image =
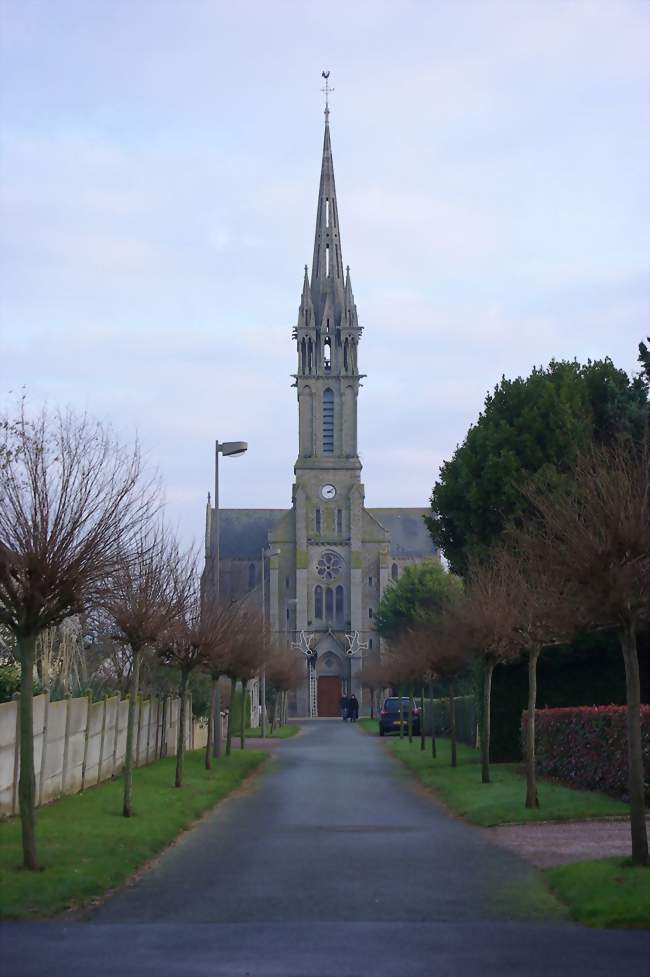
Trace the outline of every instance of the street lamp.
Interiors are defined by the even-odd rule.
[[[220,538],[219,515],[219,454],[226,456],[236,457],[246,453],[248,446],[247,442],[242,441],[226,442],[221,443],[216,439],[215,444],[215,482],[214,505],[214,560],[213,564],[215,576],[215,600],[219,602],[220,590]],[[217,691],[213,721],[213,754],[215,758],[219,757],[221,749],[220,693]]]
[[[220,538],[219,515],[219,454],[226,456],[236,457],[245,453],[249,447],[246,441],[220,442],[216,440],[215,445],[215,487],[214,510],[214,546],[215,592],[218,600],[220,592]]]
[[[271,558],[280,555],[281,550],[277,549],[273,550],[270,546],[268,549],[263,547],[261,551],[262,563],[261,591],[262,599],[262,615],[264,627],[266,630],[267,620],[265,590],[265,557]],[[264,665],[262,670],[261,681],[261,735],[263,739],[266,735],[266,666]]]

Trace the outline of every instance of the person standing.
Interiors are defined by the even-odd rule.
[[[347,696],[345,692],[341,695],[340,704],[340,711],[342,720],[345,721],[349,718],[349,701]]]
[[[357,721],[359,713],[359,703],[355,695],[353,694],[349,697],[348,704],[348,713],[351,720],[353,722]]]

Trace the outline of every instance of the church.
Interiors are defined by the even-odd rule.
[[[290,704],[290,712],[298,716],[336,716],[342,691],[354,692],[366,713],[368,693],[364,697],[360,677],[363,661],[381,655],[382,645],[374,620],[382,593],[409,562],[440,558],[424,525],[425,508],[365,508],[357,439],[358,396],[364,374],[360,373],[362,335],[348,267],[344,265],[329,123],[329,107],[326,101],[324,137],[311,276],[306,265],[298,314],[292,335],[297,355],[295,379],[298,408],[298,447],[291,509],[218,509],[218,515],[208,499],[206,518],[204,585],[219,590],[221,600],[239,600],[245,597],[261,606],[273,636],[288,643],[305,660],[305,682]]]

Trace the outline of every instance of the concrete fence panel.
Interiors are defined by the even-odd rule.
[[[88,726],[89,701],[87,697],[68,699],[67,733],[64,757],[63,794],[73,794],[81,791],[83,782],[85,751],[86,753],[86,733]]]
[[[10,815],[14,810],[14,788],[17,778],[16,762],[17,758],[18,734],[18,705],[16,701],[0,704],[0,815]]]
[[[46,711],[46,717],[42,760],[41,791],[40,804],[44,804],[60,795],[63,791],[63,775],[68,705],[68,700],[50,702]]]
[[[105,700],[89,704],[87,722],[85,754],[82,784],[82,789],[97,784],[99,777],[101,755],[102,737],[105,709]]]
[[[120,701],[119,697],[115,696],[106,700],[106,706],[103,737],[100,762],[100,773],[99,780],[103,781],[110,778],[113,774],[114,768],[114,758],[117,720],[117,712]]]
[[[114,775],[120,772],[123,768],[126,751],[127,729],[128,722],[129,700],[125,699],[118,703],[117,718],[117,724],[115,742],[114,765]]]
[[[93,704],[87,696],[50,702],[48,693],[33,698],[33,722],[36,799],[37,805],[45,804],[65,794],[74,794],[119,774],[124,765],[126,746],[129,701],[116,696]],[[136,715],[136,737],[134,742],[136,762],[140,766],[166,755],[175,756],[180,715],[180,700],[169,697],[163,700],[154,698],[140,702]],[[0,817],[18,813],[19,749],[19,701],[0,704]],[[192,720],[191,696],[187,698],[185,742],[187,750],[206,746],[207,729]]]

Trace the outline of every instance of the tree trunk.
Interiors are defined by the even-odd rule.
[[[435,728],[434,701],[434,688],[433,683],[429,687],[430,714],[431,716],[431,748],[432,746],[431,754],[434,760],[437,756]]]
[[[413,740],[413,686],[409,685],[408,717],[408,733],[409,743],[412,744]]]
[[[528,657],[528,706],[526,748],[526,772],[527,786],[525,808],[539,808],[536,780],[535,733],[535,715],[537,695],[537,664],[541,650],[539,646],[530,649]]]
[[[640,684],[635,625],[631,620],[627,627],[621,630],[620,639],[625,665],[627,712],[628,763],[630,819],[632,846],[632,864],[644,866],[648,864],[648,845],[644,803],[644,780],[640,704]]]
[[[482,718],[481,743],[482,784],[490,784],[490,745],[491,723],[491,694],[492,678],[494,667],[494,661],[489,660],[485,660],[483,664],[483,713]]]
[[[451,746],[451,766],[455,768],[457,765],[456,728],[455,701],[455,696],[454,691],[455,685],[454,681],[449,681],[449,698],[450,720]]]
[[[374,720],[374,704],[375,706],[374,698],[374,694],[375,696],[374,690],[370,689],[370,718]]]
[[[270,735],[273,736],[274,730],[276,724],[276,720],[278,705],[278,699],[279,693],[275,690],[273,697],[272,713],[270,727]]]
[[[421,685],[420,704],[420,728],[421,750],[425,751],[425,731],[424,720],[425,696],[424,685]]]
[[[399,702],[399,715],[400,725],[399,734],[400,740],[404,740],[404,731],[403,722],[404,718],[403,703],[403,688],[401,684],[398,688]]]
[[[29,870],[37,870],[35,827],[35,784],[33,742],[33,675],[36,639],[34,635],[18,639],[18,646],[21,668],[19,714],[20,736],[20,761],[19,794],[23,855],[23,867]]]
[[[179,725],[177,740],[175,783],[176,788],[182,787],[184,763],[185,743],[186,692],[189,673],[186,669],[181,669],[180,694]]]
[[[247,713],[246,704],[246,700],[248,681],[242,681],[241,715],[240,718],[240,747],[243,751],[245,747],[246,711]]]
[[[211,685],[211,697],[209,709],[206,747],[205,758],[205,769],[212,769],[212,757],[213,739],[215,724],[216,698],[216,690],[217,680],[213,675]]]
[[[141,654],[140,650],[134,650],[131,680],[131,686],[129,694],[129,705],[127,725],[127,735],[124,771],[123,816],[128,817],[132,816],[132,792],[135,720],[139,687],[139,678]],[[119,720],[119,702],[118,704],[118,715],[116,719],[117,724]]]
[[[213,734],[214,742],[213,755],[215,759],[220,759],[222,752],[222,736],[221,713],[221,676],[216,681],[215,710],[213,714],[213,724],[214,722]]]
[[[236,686],[236,680],[231,678],[231,691],[230,704],[228,714],[227,734],[226,741],[226,756],[230,756],[231,752],[233,725],[233,707],[235,698]]]

